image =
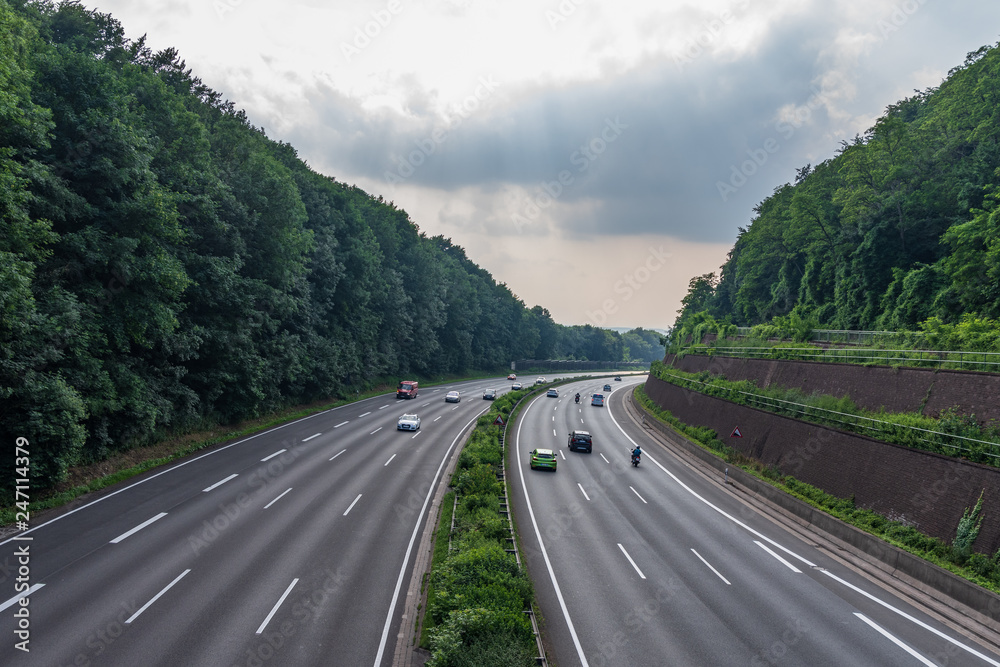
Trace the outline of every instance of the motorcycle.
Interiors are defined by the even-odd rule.
[[[580,402],[580,396],[578,393],[575,397],[575,402],[578,403]]]
[[[631,462],[634,467],[638,467],[638,466],[640,462],[640,457],[641,455],[632,454],[631,457]]]

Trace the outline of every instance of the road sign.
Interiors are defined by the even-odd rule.
[[[504,425],[504,421],[502,417],[502,415],[498,415],[494,421],[493,424],[495,425],[502,426]]]
[[[733,437],[742,438],[743,436],[741,432],[739,427],[737,426],[733,431],[730,437]]]

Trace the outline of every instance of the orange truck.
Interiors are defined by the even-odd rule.
[[[415,398],[418,393],[418,381],[401,381],[397,387],[396,394],[397,399],[407,398],[408,399]]]

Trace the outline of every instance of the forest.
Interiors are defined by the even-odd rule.
[[[609,360],[662,358],[663,346],[656,333],[636,330],[623,335],[594,327],[558,325],[540,305],[530,308],[447,238],[426,236],[402,208],[309,168],[291,145],[269,139],[236,105],[202,83],[172,48],[153,53],[142,39],[128,40],[116,19],[71,2],[0,0],[0,437],[9,444],[22,437],[30,443],[32,486],[49,487],[63,478],[69,465],[101,460],[113,452],[152,442],[166,435],[256,417],[284,407],[353,393],[379,380],[501,371],[515,359],[583,358]],[[14,456],[0,462],[0,486],[11,489]]]
[[[757,206],[748,227],[739,229],[738,237],[720,271],[691,278],[674,331],[691,329],[697,321],[748,327],[773,322],[793,331],[814,328],[880,331],[933,331],[960,324],[991,332],[992,347],[1000,351],[1000,147],[1000,48],[985,46],[972,53],[937,87],[918,92],[892,105],[865,133],[843,143],[834,158],[798,169],[794,182],[783,184]]]

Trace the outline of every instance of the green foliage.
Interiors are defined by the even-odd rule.
[[[1000,47],[977,49],[939,85],[895,103],[863,134],[843,143],[836,156],[800,170],[795,182],[782,185],[756,207],[750,225],[742,229],[720,272],[692,278],[674,329],[681,329],[698,313],[748,326],[770,324],[802,340],[810,322],[832,329],[913,329],[930,318],[956,325],[965,317],[1000,319],[1000,127],[995,111],[1000,85]],[[797,312],[801,322],[791,325],[774,320]],[[773,329],[760,334],[776,335]]]
[[[529,308],[447,238],[423,235],[403,209],[309,169],[291,146],[271,140],[241,112],[194,76],[174,49],[151,52],[143,39],[129,41],[115,18],[72,2],[0,2],[0,440],[31,439],[34,484],[43,490],[61,482],[68,467],[197,428],[258,417],[291,406],[357,393],[374,378],[498,372],[515,359],[569,357],[615,361],[625,358],[625,337],[594,327],[560,327],[542,307]],[[639,330],[628,337],[630,355],[653,357],[651,338]],[[9,460],[0,461],[0,495],[9,496],[12,479]]]
[[[958,524],[955,538],[953,544],[953,548],[956,554],[957,558],[963,559],[968,557],[972,552],[973,545],[978,536],[982,523],[982,519],[981,515],[982,507],[983,493],[982,492],[977,502],[971,511],[967,508],[964,512]]]

